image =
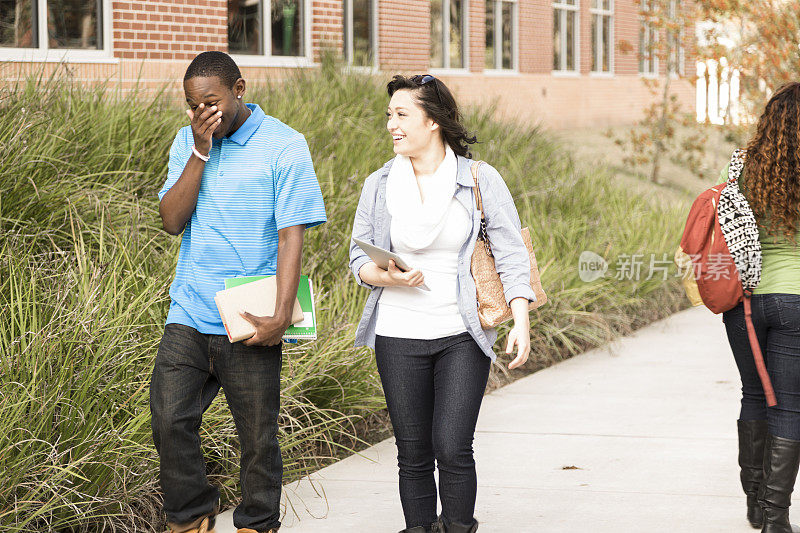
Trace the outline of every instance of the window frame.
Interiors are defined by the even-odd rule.
[[[490,68],[486,67],[484,61],[484,73],[491,75],[519,74],[519,4],[518,0],[485,0],[486,3],[493,3],[494,17],[495,23],[501,21],[502,9],[502,4],[505,2],[513,4],[512,10],[511,33],[511,51],[512,55],[510,68],[502,68],[502,37],[497,24],[496,25],[493,37],[494,41],[494,67]]]
[[[300,56],[278,56],[272,55],[271,46],[267,46],[271,41],[271,24],[267,23],[267,13],[271,14],[272,0],[259,0],[262,15],[261,19],[262,48],[263,52],[259,54],[251,54],[231,53],[230,55],[238,66],[251,67],[308,67],[313,65],[311,22],[313,18],[312,4],[311,0],[302,0],[303,16],[302,40],[304,55]]]
[[[562,37],[562,48],[565,52],[562,58],[560,68],[551,70],[551,75],[569,77],[580,76],[581,70],[580,37],[581,33],[580,0],[575,0],[575,4],[569,4],[564,0],[553,0],[551,7],[554,13],[553,22],[553,27],[555,30],[555,10],[559,10],[559,16],[566,21],[566,16],[573,16],[575,19],[573,41],[574,62],[575,68],[570,70],[564,68],[567,63],[566,46],[567,42],[566,31],[564,31]],[[554,56],[555,50],[552,51]],[[565,23],[564,28],[567,28]]]
[[[658,78],[660,74],[660,64],[657,47],[660,40],[660,33],[657,27],[653,28],[651,18],[646,15],[640,14],[640,26],[639,59],[637,67],[640,76],[646,78]],[[649,40],[650,34],[654,35],[654,41],[648,44],[651,50],[651,58],[645,59],[643,55],[642,40],[641,36],[643,35]],[[647,11],[653,10],[652,3],[655,0],[642,0],[641,6],[643,6],[641,11],[645,11],[644,5],[648,6]],[[642,70],[642,63],[650,65],[650,69]]]
[[[434,68],[431,64],[430,50],[428,56],[429,71],[433,74],[469,74],[470,62],[470,39],[469,30],[470,0],[462,0],[462,52],[462,67],[450,67],[450,4],[451,0],[442,0],[442,58],[443,66]]]
[[[53,63],[63,62],[76,63],[119,63],[119,59],[113,56],[112,7],[112,0],[98,0],[101,11],[98,21],[101,26],[101,30],[98,34],[102,43],[102,47],[97,49],[50,48],[48,44],[47,0],[33,0],[36,9],[38,46],[22,48],[0,46],[0,61],[17,62],[30,62]]]
[[[615,0],[609,0],[609,9],[590,7],[591,21],[593,25],[596,17],[609,17],[609,46],[608,50],[609,56],[608,61],[609,67],[608,71],[591,68],[590,71],[592,76],[601,77],[613,77],[615,73]],[[598,56],[598,52],[607,52],[602,46],[602,32],[598,31],[595,39],[592,43],[592,61],[596,64],[602,65],[602,61],[598,60],[603,58]],[[592,6],[595,4],[593,0]],[[602,0],[600,2],[602,6]]]
[[[355,65],[352,64],[353,56],[353,0],[344,0],[343,5],[343,54],[348,68],[356,70],[361,70],[369,72],[376,72],[379,68],[379,21],[378,12],[379,4],[378,0],[369,0],[372,10],[371,16],[372,32],[371,44],[373,52],[373,60],[371,66]]]
[[[684,35],[684,30],[682,24],[676,34],[672,32],[668,33],[667,38],[674,38],[676,42],[676,70],[666,73],[675,77],[680,77],[685,76],[685,49],[683,45]],[[681,0],[669,0],[669,14],[671,19],[677,16],[676,9],[682,9],[682,5]],[[680,21],[679,16],[676,20]],[[669,61],[667,65],[669,68]]]

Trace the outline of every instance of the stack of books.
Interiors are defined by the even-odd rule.
[[[256,316],[272,316],[275,310],[277,287],[276,276],[246,276],[224,279],[225,289],[216,293],[215,300],[230,342],[236,342],[250,338],[255,334],[255,327],[240,315],[244,311]],[[313,340],[317,339],[316,319],[312,283],[308,276],[301,276],[291,321],[291,325],[283,336],[284,340],[292,342],[299,340]]]

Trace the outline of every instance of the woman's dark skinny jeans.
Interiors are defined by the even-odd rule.
[[[477,488],[477,481],[472,444],[479,411],[489,374],[490,360],[468,333],[432,340],[419,340],[377,336],[375,353],[398,449],[399,481],[400,496],[407,528],[430,525],[437,520],[437,489],[434,477],[434,459],[438,466],[443,520],[447,523],[472,524]]]
[[[757,373],[747,333],[742,303],[723,314],[727,335],[742,379],[742,395],[740,420],[767,420],[769,433],[776,436],[800,441],[800,295],[778,293],[753,295],[751,303],[753,323],[777,400],[777,406],[767,408],[764,392]]]

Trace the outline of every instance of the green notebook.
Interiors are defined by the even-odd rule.
[[[316,318],[312,286],[312,282],[308,276],[301,275],[297,294],[297,298],[304,313],[305,317],[303,321],[289,327],[284,335],[283,339],[288,341],[305,340],[313,340],[317,339]],[[248,276],[224,279],[225,289],[227,289],[272,276],[259,275],[257,276]]]

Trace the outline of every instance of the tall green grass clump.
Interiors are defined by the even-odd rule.
[[[149,377],[166,314],[179,241],[160,230],[156,193],[165,179],[168,149],[177,130],[185,124],[180,95],[136,92],[123,95],[103,87],[87,90],[58,77],[4,88],[0,94],[0,528],[4,531],[159,531],[163,523],[159,508],[156,456],[150,435],[148,396]],[[314,277],[321,330],[317,341],[286,347],[282,385],[281,438],[287,481],[299,477],[357,444],[366,420],[385,407],[371,352],[353,348],[354,329],[367,293],[351,280],[346,247],[363,179],[393,156],[385,123],[385,80],[341,71],[327,62],[320,70],[297,73],[280,85],[250,88],[247,98],[307,136],[326,203],[329,222],[307,232],[303,269]],[[675,280],[581,282],[576,273],[579,253],[594,250],[613,263],[618,254],[669,254],[680,231],[681,213],[654,207],[615,185],[608,172],[578,173],[564,148],[550,141],[545,132],[494,121],[487,110],[466,110],[466,121],[482,142],[473,150],[500,170],[513,193],[523,221],[530,226],[550,303],[532,315],[534,349],[530,369],[546,365],[673,311],[681,305]],[[238,446],[231,417],[221,397],[205,415],[201,436],[211,479],[222,488],[224,505],[235,501],[238,478]]]

